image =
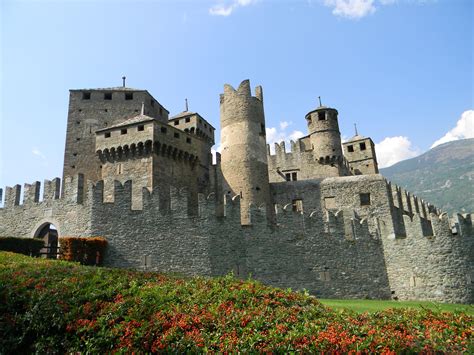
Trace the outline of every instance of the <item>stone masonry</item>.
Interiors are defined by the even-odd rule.
[[[222,155],[217,154],[216,163],[212,163],[210,150],[214,142],[214,129],[200,114],[186,111],[170,118],[167,110],[146,91],[127,88],[71,90],[63,182],[58,178],[45,182],[42,197],[39,182],[24,185],[21,200],[21,186],[7,187],[4,192],[4,206],[0,210],[0,236],[35,238],[54,226],[60,236],[103,236],[110,242],[105,257],[106,266],[210,276],[232,273],[240,278],[252,277],[271,285],[307,290],[318,297],[337,298],[405,299],[474,303],[474,237],[471,215],[457,215],[450,219],[445,213],[388,181],[379,174],[372,139],[357,135],[341,145],[337,110],[321,106],[307,114],[308,135],[291,144],[291,152],[281,142],[273,155],[266,146],[262,88],[258,87],[252,97],[249,81],[244,81],[237,90],[226,84],[221,99],[221,123]]]

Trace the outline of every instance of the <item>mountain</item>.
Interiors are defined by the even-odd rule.
[[[474,212],[474,138],[470,138],[446,143],[438,146],[417,157],[403,161],[386,168],[380,169],[380,173],[391,181],[420,197],[450,214],[456,212],[465,213]]]

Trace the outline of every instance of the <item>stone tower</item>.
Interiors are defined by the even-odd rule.
[[[350,168],[352,174],[356,175],[375,174],[379,173],[377,160],[375,150],[375,146],[371,138],[362,136],[357,134],[344,144],[344,154],[349,164]]]
[[[271,210],[270,205],[271,200],[270,194],[266,143],[265,123],[263,103],[263,94],[261,86],[257,86],[255,90],[255,97],[251,95],[250,82],[245,79],[236,90],[227,83],[224,87],[224,93],[220,95],[221,146],[221,167],[224,180],[224,188],[227,188],[226,192],[235,195],[239,195],[241,199],[241,224],[249,224],[249,208],[251,204],[259,206],[263,204],[267,205],[267,211]]]
[[[308,113],[305,117],[307,121],[311,145],[315,159],[322,163],[338,163],[342,162],[343,157],[341,145],[341,140],[338,122],[338,113],[337,109],[321,106],[316,109]]]
[[[145,114],[150,116],[161,122],[167,123],[169,112],[145,90],[141,90],[124,87],[113,87],[115,88],[70,90],[68,117],[63,172],[63,177],[74,176],[79,173],[84,174],[86,179],[94,181],[101,179],[101,163],[95,151],[95,131],[118,124],[131,117],[139,114],[143,102]]]

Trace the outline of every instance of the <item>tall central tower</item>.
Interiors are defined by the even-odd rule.
[[[250,81],[245,79],[236,90],[227,83],[224,87],[224,93],[220,95],[221,143],[221,167],[224,180],[224,186],[234,195],[240,195],[241,201],[241,224],[249,224],[249,208],[251,204],[259,206],[263,204],[267,205],[267,211],[270,211],[270,194],[266,142],[265,123],[263,103],[263,94],[261,86],[257,86],[255,90],[255,97],[251,96]]]

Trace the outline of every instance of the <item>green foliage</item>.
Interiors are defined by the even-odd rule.
[[[334,352],[343,353],[353,351],[382,353],[391,351],[408,353],[473,352],[473,317],[463,313],[405,309],[391,309],[372,314],[347,311],[333,311],[306,294],[264,286],[253,280],[237,280],[232,275],[216,278],[182,278],[155,273],[143,273],[124,270],[89,267],[70,262],[30,258],[10,253],[0,253],[0,353],[84,353],[215,352]]]
[[[0,237],[0,250],[23,254],[26,255],[38,256],[40,249],[44,247],[44,242],[42,239],[24,238],[5,237],[5,238]]]

